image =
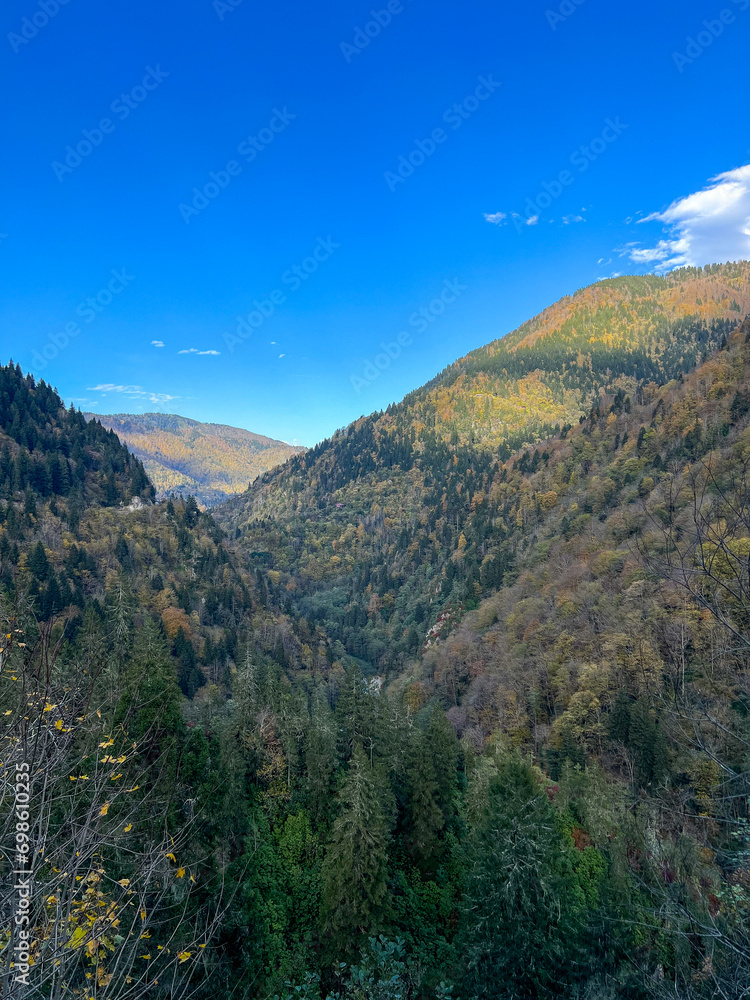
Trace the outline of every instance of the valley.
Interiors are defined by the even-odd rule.
[[[2,760],[27,763],[36,789],[24,835],[33,846],[36,892],[28,976],[39,996],[118,998],[463,998],[507,996],[611,1000],[740,997],[750,981],[748,796],[750,601],[750,263],[742,262],[602,281],[560,301],[514,332],[459,360],[397,404],[360,419],[304,453],[246,432],[157,415],[88,419],[12,364],[0,369],[0,743]],[[15,812],[3,805],[3,843],[15,834]],[[7,961],[0,974],[8,996],[12,970]]]

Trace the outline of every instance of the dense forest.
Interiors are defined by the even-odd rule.
[[[84,506],[94,505],[112,506],[135,496],[151,500],[155,494],[142,465],[119,441],[115,434],[106,430],[95,420],[88,424],[82,414],[73,408],[66,410],[57,393],[42,381],[37,386],[31,376],[24,377],[19,367],[10,362],[6,367],[0,367],[0,495],[13,499],[20,493],[28,492],[30,504],[34,498],[64,497],[69,511],[80,512]]]
[[[19,834],[12,789],[19,764],[28,764],[33,792],[25,821],[34,859],[28,987],[19,983],[12,855],[1,855],[1,995],[108,1000],[140,998],[552,1000],[732,1000],[750,995],[750,576],[750,268],[744,264],[600,284],[557,305],[507,340],[472,355],[388,412],[360,420],[210,515],[191,498],[154,503],[142,467],[109,432],[66,409],[53,391],[10,366],[2,371],[4,475],[0,483],[0,719],[3,849]],[[582,352],[583,335],[591,346],[580,376],[556,366],[574,398],[562,421],[530,411],[520,439],[479,432],[458,404],[481,379],[495,378],[493,393],[536,377],[544,387],[562,352]]]
[[[750,264],[740,263],[675,272],[667,277],[632,277],[603,282],[561,301],[505,339],[473,353],[384,413],[365,417],[313,449],[258,479],[246,495],[223,505],[215,515],[227,532],[238,535],[244,559],[286,587],[290,605],[321,626],[363,666],[393,676],[484,594],[501,586],[513,569],[517,544],[518,497],[511,472],[532,473],[549,462],[551,446],[529,447],[547,439],[557,440],[605,398],[641,400],[684,375],[719,347],[750,309]],[[559,381],[564,407],[548,410]]]

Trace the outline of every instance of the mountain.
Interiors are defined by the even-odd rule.
[[[140,461],[129,453],[114,434],[95,423],[87,423],[82,414],[71,407],[67,410],[58,394],[42,380],[38,383],[11,362],[0,370],[0,491],[10,499],[28,496],[30,504],[36,494],[41,498],[63,498],[69,511],[81,511],[86,505],[116,506],[135,497],[145,500],[153,498],[153,490]]]
[[[201,505],[211,507],[230,496],[244,491],[255,478],[304,450],[242,429],[216,424],[206,424],[176,415],[152,414],[134,415],[126,414],[102,415],[87,413],[86,417],[115,432],[119,438],[142,462],[160,497],[170,493],[195,496]]]
[[[664,276],[636,276],[605,280],[564,298],[515,331],[463,357],[403,402],[416,422],[435,423],[436,433],[466,441],[513,449],[542,439],[554,430],[578,420],[601,390],[647,383],[662,384],[693,369],[750,310],[750,263],[737,263],[679,270]]]
[[[11,366],[0,373],[4,475],[0,483],[0,757],[8,765],[17,806],[0,812],[0,836],[17,850],[0,858],[0,892],[9,901],[33,857],[33,892],[25,911],[31,928],[0,973],[3,994],[13,995],[17,972],[35,995],[180,1000],[222,997],[341,1000],[543,997],[547,1000],[702,1000],[744,996],[750,987],[750,835],[747,812],[750,741],[750,319],[736,318],[747,291],[727,266],[639,284],[639,318],[605,366],[594,342],[580,368],[578,417],[514,450],[499,423],[479,434],[458,406],[475,376],[502,388],[525,380],[506,371],[515,342],[470,356],[387,412],[368,417],[257,481],[245,495],[203,514],[192,498],[154,502],[142,467],[109,430],[63,406],[54,392]],[[565,347],[557,320],[531,348],[547,373]],[[733,289],[708,319],[678,312],[704,307],[708,287]],[[641,327],[660,326],[666,292],[675,298],[658,341],[646,351]],[[588,297],[602,294],[600,285],[571,298],[574,325]],[[435,413],[434,392],[450,392],[446,422]]]
[[[519,459],[522,473],[546,463],[558,440],[605,399],[637,401],[651,396],[657,387],[680,379],[720,346],[750,311],[750,263],[740,263],[680,270],[665,277],[627,277],[600,282],[560,301],[510,335],[466,356],[387,411],[362,418],[313,449],[258,479],[247,493],[217,508],[216,517],[229,533],[237,534],[247,562],[269,571],[289,595],[290,605],[320,625],[368,670],[395,674],[420,652],[431,630],[453,620],[457,608],[472,608],[481,596],[498,587],[515,571],[514,518],[521,516],[508,502],[496,503],[508,461],[518,448],[549,442]]]

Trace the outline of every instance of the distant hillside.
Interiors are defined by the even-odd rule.
[[[105,427],[115,432],[122,443],[141,459],[160,497],[170,492],[194,495],[201,504],[210,507],[233,495],[246,490],[249,484],[261,474],[284,462],[290,457],[304,450],[242,429],[216,424],[206,424],[176,415],[153,414],[133,415],[127,414],[105,415],[86,413],[87,420],[96,419]]]

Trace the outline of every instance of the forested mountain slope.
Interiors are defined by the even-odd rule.
[[[140,461],[133,457],[114,435],[95,421],[87,423],[82,414],[71,407],[68,411],[57,393],[44,382],[37,383],[11,362],[0,370],[0,490],[5,496],[14,497],[27,492],[45,498],[63,498],[68,511],[79,512],[86,505],[114,506],[138,496],[143,499],[153,498],[153,490]]]
[[[555,427],[575,422],[602,389],[626,388],[629,381],[662,384],[692,369],[698,361],[719,344],[727,331],[750,312],[750,262],[739,262],[702,268],[686,268],[661,277],[653,275],[625,277],[603,281],[564,298],[509,335],[465,356],[405,400],[418,420],[434,418],[442,436],[458,434],[460,440],[515,447],[540,440]]]
[[[30,844],[35,888],[31,903],[30,990],[46,1000],[173,1000],[229,998],[297,1000],[735,1000],[750,990],[750,580],[750,322],[737,323],[696,368],[669,381],[614,384],[569,428],[511,454],[409,425],[407,405],[365,421],[268,477],[250,493],[260,512],[244,535],[246,497],[229,505],[234,539],[190,499],[131,508],[102,504],[95,447],[90,487],[76,516],[65,492],[46,494],[46,481],[4,481],[0,501],[0,841]],[[13,855],[0,852],[0,987],[10,997],[16,970]],[[28,407],[25,437],[38,461],[59,454],[50,407]],[[32,776],[30,809],[20,820],[12,804],[21,766]],[[77,455],[92,431],[72,414],[68,444]],[[14,371],[33,399],[48,391]]]
[[[644,399],[660,385],[681,377],[721,344],[750,309],[750,264],[740,263],[678,272],[666,277],[623,278],[601,283],[559,303],[509,337],[472,354],[386,412],[365,417],[303,455],[259,479],[247,493],[216,510],[218,521],[238,537],[245,558],[287,590],[290,604],[319,624],[367,669],[398,671],[423,648],[427,636],[447,629],[462,610],[502,584],[515,565],[516,512],[503,488],[512,446],[564,432],[605,395],[618,401]],[[547,463],[553,442],[529,453],[520,471]],[[568,400],[551,411],[541,399]],[[478,385],[488,389],[479,408]]]
[[[193,495],[201,505],[212,507],[229,496],[243,492],[255,478],[304,450],[300,448],[237,428],[218,424],[208,424],[175,415],[153,413],[138,415],[127,414],[101,415],[87,413],[86,417],[115,432],[122,443],[141,460],[160,498],[170,493],[186,496]]]

